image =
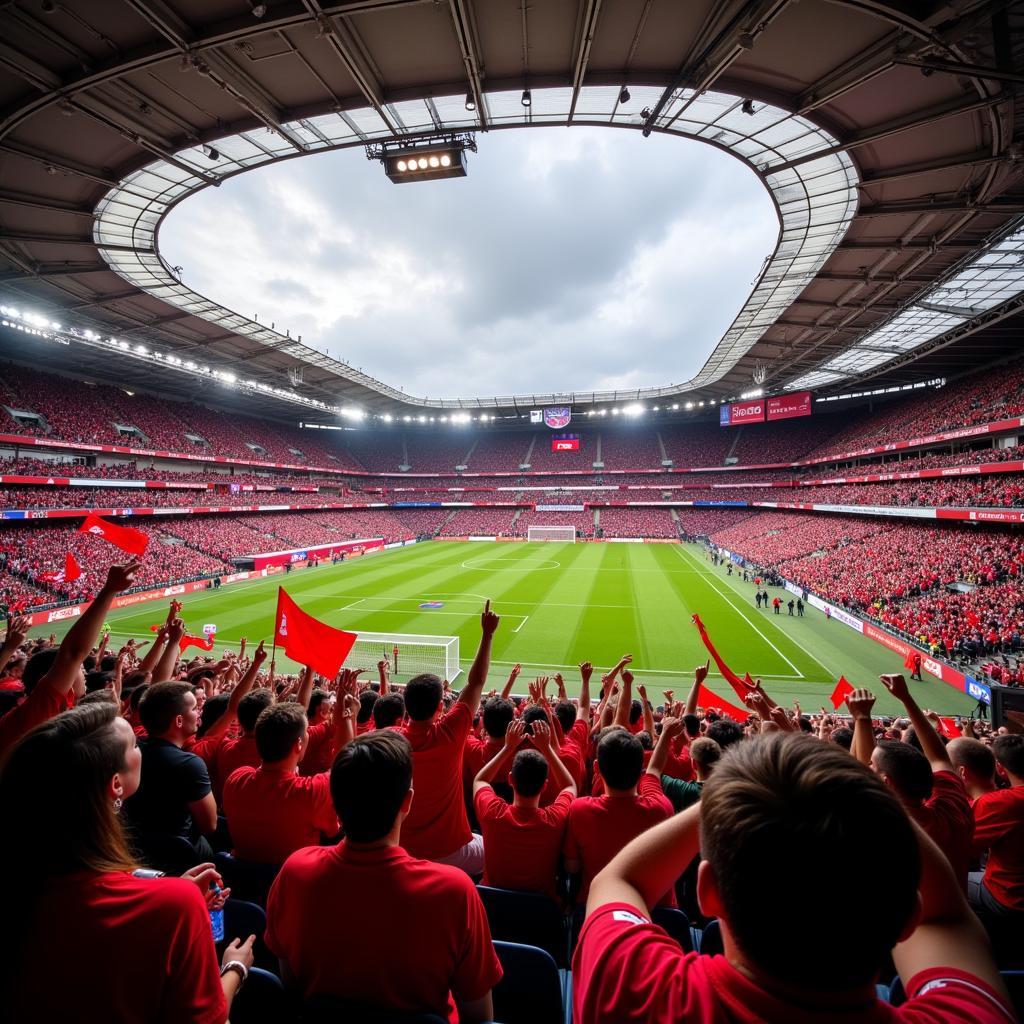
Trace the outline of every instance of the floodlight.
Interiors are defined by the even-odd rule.
[[[530,90],[527,88],[523,90],[521,98],[521,103],[523,107],[528,108],[532,105],[532,98]]]
[[[414,143],[392,142],[367,145],[366,152],[369,159],[380,160],[384,167],[386,175],[395,183],[414,181],[424,181],[465,176],[467,172],[465,150],[477,151],[473,134],[453,134],[418,141]]]
[[[267,5],[264,3],[256,3],[250,0],[250,6],[253,17],[260,19],[264,17],[267,11]]]
[[[441,155],[440,159],[440,163],[442,167],[447,167],[451,166],[452,160],[449,154],[446,153]]]
[[[673,403],[671,407],[672,410],[678,410],[679,408],[679,404],[677,403]]]
[[[472,90],[467,92],[465,100],[465,109],[470,112],[474,112],[476,109],[476,102]]]
[[[436,168],[440,166],[440,159],[436,156],[430,156],[428,159],[428,163],[431,168]]]
[[[424,157],[420,157],[417,162],[419,169],[423,170],[427,169],[428,165],[428,160]]]
[[[623,86],[620,92],[619,99],[619,104],[624,105],[628,104],[631,98],[631,95],[627,86]]]
[[[405,160],[398,160],[396,164],[396,169],[401,172],[405,172],[407,169],[407,164]]]
[[[206,157],[212,161],[218,161],[220,158],[220,152],[213,147],[205,144],[201,146],[201,150]]]
[[[752,99],[747,98],[742,101],[741,108],[742,112],[747,115],[752,116],[755,114],[754,105]]]

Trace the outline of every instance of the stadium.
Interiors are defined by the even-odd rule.
[[[278,1024],[575,1021],[1017,1020],[1024,1011],[1024,210],[1024,4],[999,0],[922,3],[827,0],[17,0],[0,6],[0,524],[0,790],[12,919],[24,925],[3,950],[0,1019]],[[56,986],[41,967],[57,933],[81,940]],[[787,891],[789,909],[763,912],[766,885]]]

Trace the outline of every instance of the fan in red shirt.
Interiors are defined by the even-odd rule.
[[[306,998],[328,994],[365,1009],[363,1017],[354,1006],[348,1016],[355,1020],[370,1016],[370,1008],[442,1014],[466,1024],[493,1019],[491,989],[503,976],[493,948],[484,907],[469,876],[456,868],[414,858],[400,846],[402,828],[413,802],[413,754],[408,740],[393,729],[384,729],[356,738],[340,752],[331,771],[331,793],[347,838],[337,846],[300,849],[285,862],[268,897],[266,944],[281,960],[284,977]],[[416,941],[394,943],[396,926]]]
[[[334,756],[333,742],[333,729],[330,719],[332,708],[331,692],[318,688],[312,691],[307,711],[308,724],[307,745],[298,769],[301,775],[310,776],[329,770]]]
[[[508,889],[540,892],[556,899],[556,874],[571,805],[577,791],[573,779],[553,748],[551,730],[544,721],[533,724],[533,750],[516,750],[525,736],[525,723],[516,720],[508,728],[502,750],[481,769],[474,782],[474,808],[483,833],[485,860],[483,884]],[[491,783],[511,761],[509,781],[515,797],[511,806],[495,793]],[[559,789],[559,795],[549,807],[542,808],[539,801],[550,773]]]
[[[492,697],[482,703],[482,738],[471,734],[468,738],[463,757],[463,775],[467,790],[471,793],[473,782],[482,767],[503,750],[506,731],[509,725],[515,718],[515,711],[511,701],[502,697]]]
[[[297,767],[305,752],[308,729],[306,715],[301,703],[287,702],[272,705],[263,711],[256,723],[255,738],[261,761],[259,768],[244,766],[236,770],[225,783],[223,804],[236,855],[245,860],[268,864],[281,864],[294,850],[319,844],[322,835],[335,836],[339,828],[330,793],[330,773],[326,772],[306,777],[298,775]],[[345,688],[344,707],[336,712],[331,747],[341,749],[354,735],[354,716],[358,709],[358,700],[351,691],[355,684],[353,674],[345,673],[342,680]]]
[[[479,647],[464,688],[450,711],[442,714],[443,683],[436,675],[419,674],[410,680],[405,689],[405,705],[410,720],[407,735],[413,751],[414,782],[417,798],[403,827],[403,845],[415,856],[459,866],[474,876],[483,871],[483,849],[481,837],[471,832],[466,811],[462,778],[462,758],[473,719],[486,681],[493,635],[500,621],[488,602],[481,617],[482,634]]]
[[[979,923],[970,910],[942,853],[907,817],[895,795],[878,778],[839,747],[804,735],[774,733],[733,745],[722,758],[695,805],[637,837],[594,879],[573,964],[574,1020],[579,1024],[634,1021],[835,1022],[891,1024],[941,1020],[946,1024],[1010,1024],[1016,1018]],[[688,954],[650,919],[650,909],[701,850],[697,889],[702,911],[720,920],[725,956]],[[776,894],[794,890],[825,891],[834,886],[839,865],[851,866],[842,876],[851,901],[849,912],[836,916],[806,902],[766,916],[766,902],[774,907]],[[890,951],[910,999],[895,1009],[878,1001],[874,982]]]
[[[238,706],[238,719],[243,734],[237,738],[224,740],[215,756],[216,768],[213,774],[219,782],[219,790],[215,786],[214,793],[219,805],[223,800],[223,787],[229,777],[238,769],[245,766],[256,767],[260,764],[260,758],[255,739],[255,725],[261,713],[274,702],[274,694],[269,688],[260,688],[243,696]]]
[[[0,812],[6,822],[17,822],[0,847],[0,870],[19,881],[5,892],[5,912],[19,927],[5,929],[0,940],[0,1019],[12,1021],[73,1021],[89,1024],[141,1024],[156,1021],[187,1021],[191,1024],[224,1024],[233,998],[252,964],[252,935],[244,943],[232,942],[224,953],[224,972],[219,972],[207,904],[227,897],[211,892],[212,883],[222,884],[212,864],[199,865],[181,878],[138,877],[116,810],[138,787],[143,764],[134,733],[112,703],[92,703],[60,714],[29,733],[11,752],[0,777]],[[54,936],[73,935],[80,954],[60,957],[56,977]]]

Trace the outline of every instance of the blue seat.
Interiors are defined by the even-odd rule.
[[[249,972],[248,979],[239,991],[232,1004],[230,1018],[233,1024],[288,1024],[295,1019],[296,1008],[278,976],[272,972],[254,966]]]
[[[495,940],[494,948],[503,968],[503,978],[493,990],[494,1018],[504,1024],[566,1024],[566,1014],[563,999],[563,979],[553,958],[544,950],[534,946]]]
[[[243,860],[225,852],[218,852],[215,856],[215,862],[227,886],[231,888],[234,897],[256,903],[265,908],[270,889],[280,869],[278,865]]]
[[[254,947],[255,965],[272,971],[278,967],[276,958],[269,952],[264,943],[264,934],[266,930],[266,916],[262,907],[254,903],[236,899],[232,896],[224,904],[224,942],[218,945],[218,952],[222,953],[225,946],[234,939],[245,940],[250,934],[256,936]]]
[[[700,954],[705,955],[719,955],[724,953],[724,949],[719,922],[716,919],[709,922],[702,932],[699,949]]]
[[[544,894],[503,889],[485,886],[476,886],[486,911],[493,939],[539,947],[550,954],[558,966],[565,967],[568,963],[568,940],[565,916],[557,903]]]
[[[656,907],[652,912],[652,921],[666,931],[680,946],[683,952],[692,952],[693,946],[689,918],[684,912],[676,908],[664,907]]]
[[[447,1024],[447,1018],[430,1012],[400,1011],[378,1008],[325,995],[315,997],[308,1001],[302,1009],[300,1017],[302,1024]]]

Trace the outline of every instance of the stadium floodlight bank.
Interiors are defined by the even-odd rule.
[[[552,542],[575,543],[576,539],[576,528],[572,526],[529,526],[527,541],[532,542]]]
[[[458,636],[443,636],[357,631],[358,638],[345,662],[347,668],[366,668],[370,680],[375,677],[374,669],[380,660],[387,659],[393,679],[405,681],[421,673],[432,673],[453,683],[460,672]]]

